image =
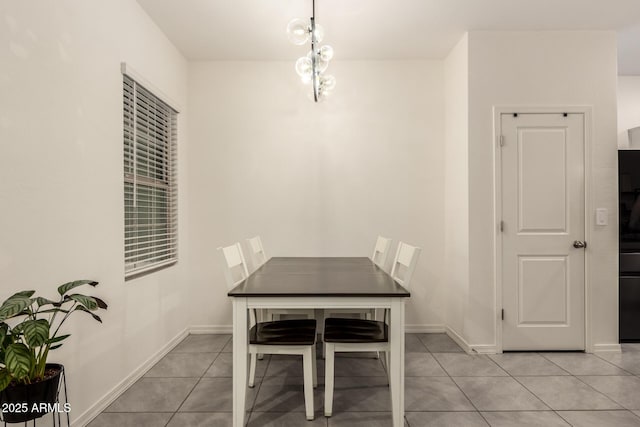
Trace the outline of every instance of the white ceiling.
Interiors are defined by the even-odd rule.
[[[316,0],[316,21],[325,28],[325,43],[333,46],[338,59],[437,59],[445,56],[466,30],[615,30],[619,32],[619,74],[640,74],[640,0]],[[312,0],[136,0],[189,60],[291,60],[309,49],[290,44],[286,35],[286,25],[293,17],[308,18],[311,14]]]

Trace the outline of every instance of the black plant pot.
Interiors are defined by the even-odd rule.
[[[53,376],[43,381],[25,385],[10,386],[0,392],[0,404],[2,408],[2,418],[5,423],[18,423],[27,421],[42,417],[49,412],[47,409],[57,402],[58,388],[60,381],[60,377],[63,370],[63,365],[57,364],[46,364],[46,369],[54,369],[58,372]]]

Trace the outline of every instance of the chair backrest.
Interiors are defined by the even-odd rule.
[[[398,247],[392,269],[390,274],[395,281],[399,283],[407,289],[409,289],[410,283],[419,257],[421,250],[421,248],[409,245],[403,242],[399,242]]]
[[[392,240],[381,236],[378,236],[374,250],[371,260],[377,265],[384,270],[386,265],[387,260],[391,245]]]
[[[251,252],[253,263],[254,261],[255,268],[258,268],[264,264],[268,259],[264,250],[261,240],[260,236],[256,236],[252,238],[246,239]]]
[[[224,262],[224,268],[225,278],[227,282],[227,286],[229,290],[248,277],[248,271],[246,263],[240,243],[236,243],[226,247],[217,248],[222,253]]]

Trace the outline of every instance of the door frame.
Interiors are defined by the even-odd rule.
[[[584,121],[584,228],[585,241],[591,242],[591,232],[594,226],[594,217],[590,213],[595,211],[592,194],[592,137],[593,133],[592,106],[568,105],[540,106],[510,105],[493,106],[493,126],[494,174],[493,178],[494,200],[494,246],[495,250],[494,259],[495,311],[494,315],[495,321],[496,353],[503,353],[503,325],[501,317],[503,305],[502,261],[502,237],[500,229],[502,198],[501,182],[502,178],[500,141],[501,129],[501,115],[514,113],[531,114],[551,114],[574,113],[583,114]],[[590,291],[591,267],[591,252],[588,246],[585,250],[584,276],[585,352],[593,354],[593,347],[591,321],[592,317]]]

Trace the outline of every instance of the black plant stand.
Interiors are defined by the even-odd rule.
[[[60,374],[61,378],[56,395],[56,403],[62,403],[61,398],[62,391],[64,394],[63,408],[68,402],[68,398],[64,366],[61,366],[62,369]],[[51,412],[53,423],[53,427],[63,427],[64,416],[61,415],[61,411],[55,411]],[[24,421],[24,427],[29,427],[29,425],[36,427],[36,422],[40,419],[44,418],[44,416],[27,421]],[[6,421],[0,420],[4,423],[4,427],[9,427],[22,425],[22,422],[16,423],[7,423]],[[70,419],[69,412],[65,411],[66,419],[66,426],[70,427]],[[32,424],[28,423],[32,422]]]

